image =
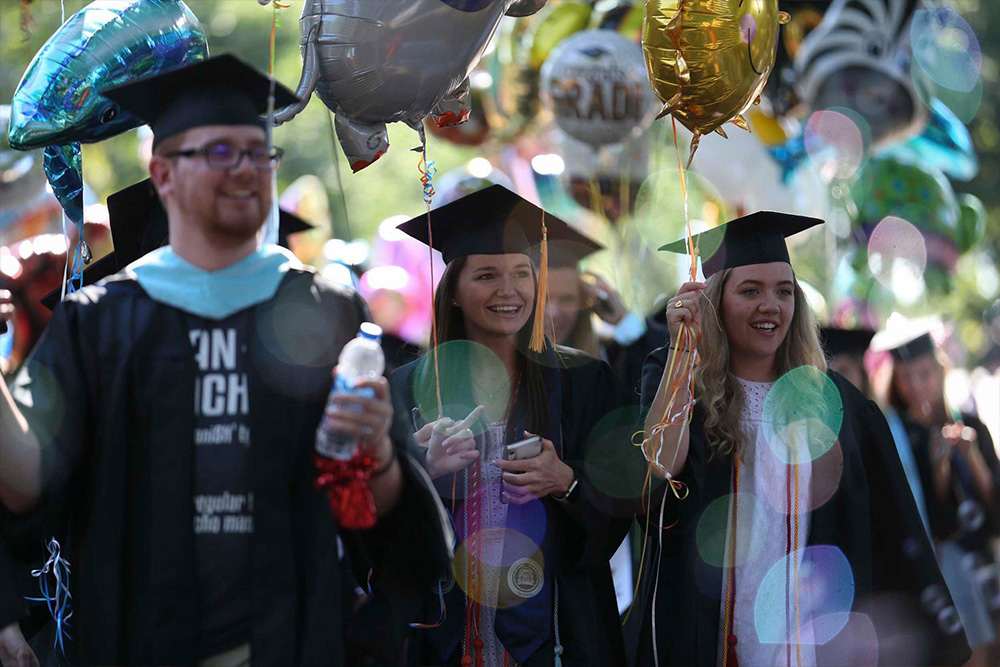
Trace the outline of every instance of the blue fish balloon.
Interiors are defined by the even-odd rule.
[[[90,143],[112,137],[139,126],[142,122],[99,94],[99,90],[203,60],[209,56],[205,32],[197,18],[181,0],[143,0],[119,1],[98,0],[75,13],[47,40],[30,63],[12,98],[9,140],[12,149],[23,150],[45,147],[45,171],[55,195],[70,218],[82,233],[82,172],[79,159],[80,143]]]
[[[930,119],[922,134],[904,143],[895,145],[888,150],[892,154],[908,156],[924,165],[938,168],[951,178],[963,181],[968,181],[975,177],[979,170],[979,161],[969,131],[959,118],[940,99],[934,98],[930,102]]]
[[[82,152],[80,143],[72,142],[67,144],[47,146],[43,149],[43,168],[54,194],[68,217],[79,227],[83,220],[83,209]],[[89,257],[84,258],[89,262]]]

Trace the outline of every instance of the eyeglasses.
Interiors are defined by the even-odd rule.
[[[269,149],[265,146],[259,146],[242,150],[226,142],[219,142],[204,146],[200,148],[173,152],[165,155],[166,158],[202,156],[210,168],[221,170],[237,169],[240,165],[244,156],[248,157],[252,165],[259,171],[266,171],[279,166],[283,153],[283,149],[276,147]]]

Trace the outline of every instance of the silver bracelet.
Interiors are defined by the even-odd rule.
[[[563,494],[559,496],[552,494],[551,496],[555,501],[563,503],[568,502],[570,496],[578,484],[578,480],[575,476],[572,482],[567,491]]]

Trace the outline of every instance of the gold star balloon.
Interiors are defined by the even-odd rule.
[[[646,0],[642,42],[648,76],[652,87],[663,106],[659,117],[671,115],[695,135],[690,148],[693,156],[701,136],[714,131],[726,137],[722,125],[731,122],[748,131],[751,127],[741,115],[759,98],[774,64],[780,23],[788,22],[789,15],[778,11],[777,0]]]

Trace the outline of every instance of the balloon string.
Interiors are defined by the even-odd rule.
[[[273,8],[272,15],[272,20],[270,32],[270,54],[268,75],[274,76],[275,60],[275,44],[276,30],[281,27],[281,23],[280,19],[279,10],[288,8],[291,4],[281,4],[275,0],[272,4]]]
[[[645,563],[646,548],[648,541],[650,521],[649,518],[649,512],[652,502],[651,466],[646,473],[641,494],[644,514],[647,518],[645,523],[640,560],[636,577],[636,582],[634,586],[632,599],[621,623],[623,627],[626,625],[632,609],[636,600],[637,600],[639,587],[642,581],[642,573],[644,569]],[[668,526],[662,526],[662,518],[657,526],[660,531],[668,530],[676,526],[680,520],[676,520]]]
[[[269,64],[268,74],[273,78],[275,65],[275,41],[277,24],[279,7],[278,3],[274,1],[272,11],[272,19],[270,33],[270,41]]]
[[[676,498],[681,501],[688,496],[688,489],[683,483],[673,478],[671,471],[674,466],[683,434],[683,429],[678,431],[678,440],[670,467],[665,466],[660,460],[664,447],[664,432],[670,426],[680,425],[685,426],[689,423],[691,410],[695,401],[690,399],[678,409],[676,404],[682,389],[686,389],[689,396],[693,396],[693,377],[694,367],[698,364],[697,345],[701,333],[691,325],[682,324],[679,330],[677,339],[668,356],[664,379],[667,401],[663,416],[648,434],[643,430],[633,434],[632,444],[641,448],[648,464],[667,480]],[[687,364],[681,363],[681,351],[695,349]]]
[[[278,15],[279,9],[285,7],[274,1],[272,11],[272,19],[270,31],[269,50],[269,63],[268,72],[269,84],[266,117],[266,140],[269,151],[273,150],[274,144],[273,134],[274,126],[276,80],[274,73],[276,57],[275,38],[278,21]],[[278,191],[276,169],[272,166],[271,170],[270,185],[272,198],[269,218],[264,229],[263,240],[264,244],[277,244],[280,236],[279,231],[279,213]]]
[[[686,243],[691,260],[690,273],[690,280],[695,281],[697,277],[697,249],[694,244],[690,221],[689,210],[689,197],[686,182],[686,170],[682,161],[678,143],[678,138],[676,118],[671,116],[673,135],[683,201],[684,216],[686,232]]]
[[[25,597],[30,601],[45,602],[49,612],[55,623],[54,647],[66,656],[64,638],[72,638],[66,628],[70,626],[69,620],[73,614],[71,607],[71,596],[69,588],[70,570],[70,565],[61,555],[61,548],[59,543],[55,538],[51,538],[48,547],[50,555],[42,567],[31,571],[31,576],[38,579],[41,596],[37,598]]]
[[[437,406],[439,419],[443,417],[443,411],[438,354],[438,345],[439,341],[437,320],[434,305],[434,258],[433,253],[434,245],[431,218],[431,207],[435,190],[433,186],[433,178],[436,173],[435,162],[427,160],[427,145],[425,132],[421,131],[421,156],[417,167],[420,172],[427,219],[430,279],[432,334],[432,355],[434,367]]]
[[[328,112],[326,115],[331,141],[332,156],[333,162],[333,172],[336,183],[338,197],[341,207],[341,212],[346,228],[347,234],[345,238],[348,241],[353,240],[353,233],[351,227],[350,218],[346,201],[346,196],[342,180],[339,163],[339,158],[338,143],[336,139],[336,133],[333,121],[333,112]],[[331,228],[331,232],[336,236],[336,230]]]
[[[72,263],[73,264],[72,275],[69,279],[69,285],[68,292],[72,293],[82,288],[83,284],[84,258],[82,248],[85,241],[81,238],[78,243],[74,252]]]
[[[694,402],[693,372],[698,362],[697,347],[700,341],[701,331],[696,325],[681,324],[678,334],[678,340],[673,342],[668,356],[665,383],[668,400],[660,421],[649,433],[639,432],[633,436],[633,444],[640,445],[647,460],[668,482],[675,496],[680,500],[687,496],[688,491],[681,481],[674,480],[669,470],[662,465],[659,456],[664,449],[663,435],[668,426],[687,425]],[[697,248],[694,243],[689,216],[689,200],[684,168],[679,148],[676,121],[672,116],[672,128],[684,207],[685,235],[689,254],[691,258],[690,275],[692,281],[697,279]],[[690,399],[678,410],[675,403],[682,390],[686,388]],[[688,364],[681,364],[681,351],[691,351]],[[683,432],[681,428],[678,433],[678,445],[674,452],[675,462]],[[637,444],[636,435],[644,438]]]
[[[66,257],[66,261],[64,265],[64,269],[60,299],[64,301],[67,291],[70,261],[69,252],[69,238],[67,230],[67,215],[63,209],[61,217],[63,235],[67,242]],[[60,0],[61,16],[60,21],[60,25],[65,24],[65,0]],[[69,292],[72,293],[72,288],[70,287]]]

